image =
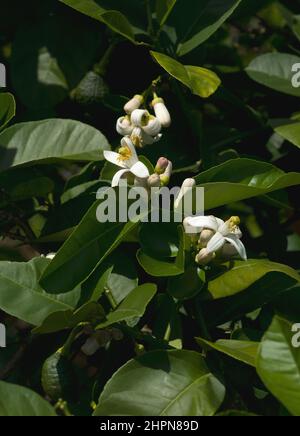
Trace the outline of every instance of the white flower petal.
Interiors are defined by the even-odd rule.
[[[148,178],[150,175],[148,168],[140,161],[138,162],[132,166],[130,170],[132,174],[134,174],[136,177],[141,179]]]
[[[130,138],[126,136],[122,139],[121,144],[122,147],[128,147],[131,153],[131,158],[126,161],[126,166],[127,168],[131,168],[134,164],[138,162],[138,158],[136,150]]]
[[[225,240],[233,246],[234,246],[236,250],[242,259],[246,261],[247,260],[247,256],[246,249],[244,245],[236,235],[227,235],[229,236],[225,237]]]
[[[162,127],[160,122],[157,117],[152,117],[154,118],[151,118],[147,125],[143,127],[144,132],[148,135],[152,136],[153,137],[157,136],[161,131]]]
[[[171,117],[169,112],[166,106],[163,102],[162,100],[155,104],[154,105],[154,110],[157,117],[161,123],[162,126],[167,128],[168,127],[171,125]]]
[[[128,118],[126,117],[122,117],[117,120],[116,129],[119,134],[123,136],[130,135],[131,135],[132,131],[133,131],[133,127]]]
[[[125,174],[130,173],[130,170],[126,169],[124,169],[119,171],[114,175],[114,176],[112,180],[112,184],[111,185],[113,188],[118,186],[121,180]]]
[[[104,152],[104,158],[109,162],[122,168],[127,168],[127,165],[123,162],[120,160],[120,156],[118,153],[106,150]]]
[[[184,220],[186,224],[198,230],[197,233],[200,233],[204,228],[216,231],[218,230],[218,224],[215,217],[213,216],[196,216],[194,217],[188,217]]]
[[[217,232],[210,240],[207,245],[207,249],[208,253],[211,253],[216,252],[223,247],[226,242],[226,240],[224,237],[221,233]]]
[[[145,121],[149,116],[149,114],[147,110],[137,109],[133,111],[131,115],[131,122],[134,126],[139,127],[144,127],[145,125]]]

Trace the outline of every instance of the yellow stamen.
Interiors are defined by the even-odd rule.
[[[239,226],[241,221],[239,217],[237,216],[232,216],[228,221],[229,226],[230,230],[234,230]]]
[[[132,152],[129,147],[125,146],[124,146],[120,148],[118,152],[119,154],[118,160],[124,162],[124,161],[128,161],[132,156]]]

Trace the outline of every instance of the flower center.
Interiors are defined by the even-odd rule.
[[[120,148],[118,152],[119,154],[118,160],[122,162],[127,161],[132,157],[132,152],[129,147],[124,146]]]
[[[241,222],[239,217],[237,216],[232,216],[228,221],[228,225],[230,232],[234,232],[236,229],[240,224],[240,222]]]

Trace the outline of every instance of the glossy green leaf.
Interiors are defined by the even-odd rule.
[[[137,225],[137,223],[130,222],[126,223],[111,222],[102,223],[97,220],[96,213],[101,201],[97,201],[89,210],[80,223],[59,251],[51,264],[45,271],[41,280],[42,286],[49,292],[56,293],[58,285],[62,292],[68,292],[80,283],[84,282],[101,263],[112,252]]]
[[[202,347],[215,350],[227,355],[251,366],[256,367],[256,359],[258,352],[259,343],[255,342],[248,341],[230,340],[219,340],[215,343],[205,340],[201,338],[196,338],[197,343]]]
[[[140,241],[143,252],[153,257],[161,259],[175,257],[177,256],[179,249],[179,242],[178,231],[176,225],[172,225],[168,223],[146,223],[142,225],[139,236],[140,236]]]
[[[132,41],[134,41],[134,33],[131,25],[127,18],[123,14],[118,11],[109,9],[101,6],[101,2],[99,2],[92,0],[58,0],[63,3],[82,13],[99,21],[107,25],[111,29]]]
[[[157,292],[157,286],[153,284],[145,284],[138,287],[131,292],[129,294],[114,311],[110,312],[107,316],[107,320],[96,327],[99,329],[101,329],[122,321],[127,321],[134,318],[139,318],[143,316],[145,312],[147,306]]]
[[[186,66],[182,64],[168,56],[164,54],[151,51],[151,53],[154,58],[170,75],[174,77],[188,87],[194,94],[199,96],[203,98],[207,98],[211,96],[217,90],[221,83],[219,77],[213,72],[205,68],[194,66]]]
[[[294,55],[279,53],[268,53],[255,58],[246,69],[247,74],[254,80],[259,83],[270,88],[283,93],[300,97],[300,87],[297,88],[292,85],[292,79],[295,74],[292,70],[294,64],[300,63],[300,57]]]
[[[40,416],[56,416],[54,408],[44,399],[34,392],[27,388],[2,381],[0,381],[0,416],[16,416],[25,417]]]
[[[61,160],[88,161],[103,159],[103,150],[109,149],[109,145],[106,139],[99,131],[92,127],[77,121],[58,119],[51,119],[35,122],[28,122],[17,124],[3,131],[0,135],[0,170],[2,170],[19,165],[31,165],[39,163],[49,163]]]
[[[300,173],[293,172],[289,173],[284,173],[283,171],[268,163],[245,158],[240,158],[227,161],[200,174],[195,178],[197,185],[205,187],[205,210],[211,209],[245,199],[262,195],[275,191],[300,184]]]
[[[270,272],[252,285],[244,291],[236,294],[230,297],[204,302],[203,303],[203,312],[205,316],[206,322],[209,327],[218,326],[233,320],[239,320],[246,314],[254,311],[275,299],[281,294],[283,299],[285,292],[295,284],[295,279],[288,275],[277,272]]]
[[[285,125],[275,128],[276,133],[277,133],[285,139],[287,140],[296,146],[300,148],[300,123],[292,123],[294,124]]]
[[[175,261],[161,260],[151,256],[147,254],[141,249],[137,252],[137,259],[140,264],[145,271],[150,275],[157,277],[166,277],[177,276],[184,273],[185,259],[185,243],[184,239],[183,228],[179,226],[179,236],[180,240],[178,252],[177,256]]]
[[[0,130],[6,126],[9,122],[15,115],[16,111],[16,105],[15,100],[13,95],[9,93],[0,93]]]
[[[223,402],[225,391],[224,387],[209,371],[203,359],[200,354],[192,351],[154,351],[146,354],[137,359],[130,361],[117,372],[106,385],[100,397],[99,403],[93,415],[97,416],[210,416],[214,415]]]
[[[177,52],[179,56],[184,56],[204,42],[217,31],[220,27],[230,16],[241,2],[241,0],[199,0],[189,7],[184,0],[178,0],[173,11],[171,19],[171,24],[175,25],[177,32],[178,39],[180,43]]]
[[[281,318],[275,317],[271,325],[264,336],[260,346],[257,361],[257,371],[260,377],[266,386],[279,401],[295,416],[300,416],[300,348],[296,348],[292,342],[292,338],[296,334],[292,332],[292,324]]]
[[[157,18],[161,26],[166,22],[175,5],[177,0],[156,0],[156,12]]]
[[[40,286],[38,282],[45,269],[49,265],[50,261],[45,258],[36,258],[27,263],[13,262],[0,262],[0,309],[7,313],[31,324],[36,326],[41,325],[46,318],[53,313],[59,311],[73,311],[77,304],[80,297],[80,287],[66,294],[60,295],[60,289],[58,288],[55,296],[47,294]]]
[[[70,310],[55,312],[51,314],[45,319],[41,325],[33,330],[33,333],[38,334],[47,334],[57,332],[62,330],[71,329],[79,324],[79,323],[84,322],[95,323],[105,319],[105,314],[103,309],[100,305],[93,301],[87,303],[78,309],[74,311]]]
[[[215,279],[210,281],[208,287],[209,291],[215,300],[216,299],[223,298],[231,296],[243,291],[267,274],[273,272],[278,272],[287,275],[296,281],[294,282],[300,282],[300,275],[292,268],[286,265],[272,262],[268,260],[249,260],[247,261],[235,261],[234,264],[229,266],[228,271],[221,275]]]

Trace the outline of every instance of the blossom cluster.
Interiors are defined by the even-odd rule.
[[[168,185],[172,171],[172,163],[167,159],[163,157],[159,159],[156,165],[154,174],[150,174],[149,168],[139,158],[136,150],[148,145],[154,144],[160,140],[162,136],[162,129],[170,126],[171,122],[171,116],[162,98],[155,97],[151,104],[153,108],[155,115],[151,114],[147,109],[141,109],[145,99],[140,95],[135,95],[124,107],[126,115],[119,118],[116,125],[117,132],[122,136],[120,147],[117,152],[111,151],[105,151],[104,156],[106,160],[120,168],[113,177],[112,182],[112,187],[118,186],[121,180],[125,178],[128,180],[133,179],[134,186],[149,187],[158,187]]]

